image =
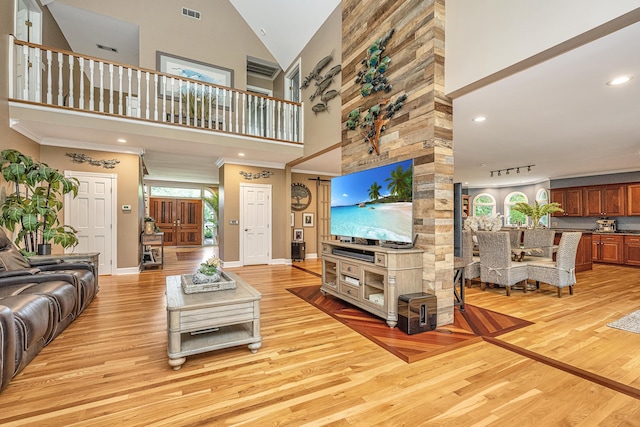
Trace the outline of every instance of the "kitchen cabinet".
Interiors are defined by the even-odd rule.
[[[632,216],[640,216],[640,184],[629,184],[627,187],[627,215]]]
[[[596,261],[615,264],[624,264],[624,259],[623,249],[624,243],[624,236],[620,235],[604,234],[600,234],[594,233],[592,240],[592,251],[593,261]]]
[[[640,266],[640,235],[624,235],[624,260],[625,264],[629,265]]]
[[[594,186],[586,187],[582,189],[584,200],[584,209],[583,216],[596,216],[600,217],[617,216],[622,216],[626,215],[626,186],[622,184],[618,185],[614,185]]]
[[[562,216],[579,217],[583,215],[583,196],[581,188],[564,188],[560,189],[550,189],[550,198],[551,202],[559,203],[564,212],[557,212],[552,214],[552,216]]]

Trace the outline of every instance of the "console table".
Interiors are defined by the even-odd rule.
[[[379,246],[360,245],[335,241],[322,241],[322,283],[320,291],[324,294],[330,294],[384,319],[391,328],[396,327],[398,320],[398,299],[399,295],[422,292],[423,249],[392,249]]]
[[[247,344],[252,353],[256,353],[261,346],[262,338],[260,334],[260,305],[261,293],[256,290],[234,273],[226,273],[232,279],[236,281],[237,289],[186,294],[182,291],[181,276],[168,276],[166,282],[168,351],[169,364],[175,370],[180,369],[187,356],[229,347]]]

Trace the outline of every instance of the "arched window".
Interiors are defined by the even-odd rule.
[[[473,215],[476,216],[488,215],[492,216],[496,214],[496,203],[495,198],[491,195],[487,193],[481,193],[474,197],[473,202]]]
[[[521,202],[528,203],[527,197],[524,193],[520,192],[512,192],[505,198],[504,207],[504,211],[505,225],[519,226],[527,224],[527,216],[520,212],[511,209],[515,204]]]
[[[548,191],[545,189],[539,189],[536,194],[536,200],[540,206],[541,205],[548,204],[549,202],[549,198]],[[549,215],[546,215],[539,220],[540,224],[546,227],[549,227],[549,219],[550,221]]]

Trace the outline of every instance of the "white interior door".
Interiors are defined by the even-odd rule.
[[[37,44],[42,44],[42,20],[41,11],[36,0],[18,0],[17,3],[15,27],[15,37],[19,40]],[[21,51],[15,56],[16,60],[16,67],[15,88],[20,93],[14,93],[14,97],[32,101],[41,101],[39,96],[36,81],[40,79],[44,65],[36,66],[41,62],[37,58],[33,56],[33,49],[29,49],[29,54],[27,67],[29,75],[25,75],[25,58]],[[27,81],[29,82],[28,93],[24,94],[22,91]]]
[[[240,224],[241,236],[240,240],[241,244],[241,258],[242,265],[269,264],[271,260],[271,243],[272,239],[271,232],[271,185],[255,184],[240,184],[240,196],[241,218],[242,223]]]
[[[65,223],[77,229],[79,244],[73,249],[73,253],[99,252],[99,274],[112,274],[116,245],[115,209],[116,205],[116,197],[115,192],[117,181],[117,175],[111,174],[65,171],[65,176],[78,178],[79,182],[79,189],[77,197],[73,198],[70,194],[65,195]]]

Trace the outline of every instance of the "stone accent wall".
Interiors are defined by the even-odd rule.
[[[424,250],[423,291],[436,294],[438,299],[438,326],[453,322],[453,168],[452,102],[444,94],[444,46],[445,0],[389,0],[378,2],[355,0],[343,0],[342,5],[342,138],[342,172],[345,174],[409,158],[414,158],[414,230],[418,235],[417,246]],[[358,107],[365,111],[387,98],[394,100],[403,93],[407,93],[408,99],[387,126],[380,140],[380,155],[366,153],[368,146],[359,130],[349,131],[345,125],[349,112]],[[393,28],[395,32],[384,53],[392,59],[386,75],[393,87],[390,93],[377,93],[364,98],[360,95],[360,84],[354,83],[368,48],[374,41],[388,33]]]

